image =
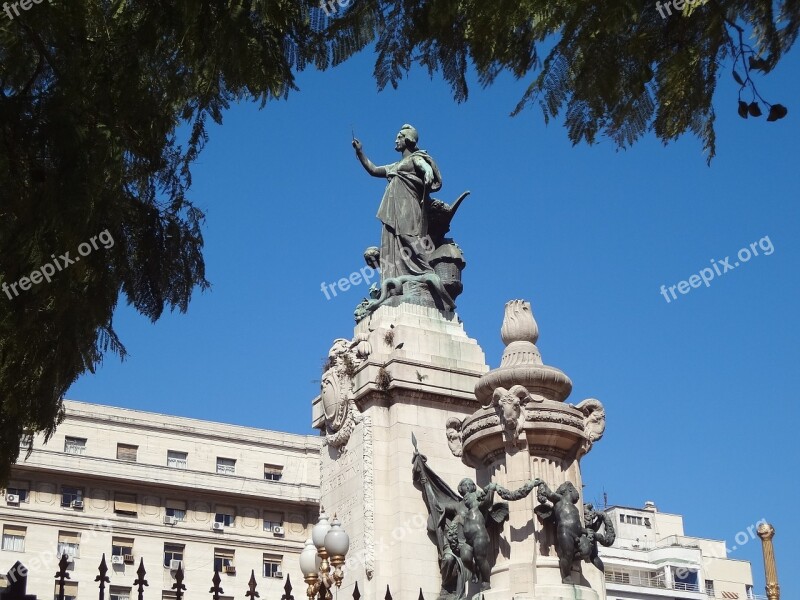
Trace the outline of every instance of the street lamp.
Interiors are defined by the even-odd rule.
[[[300,567],[304,577],[304,581],[308,584],[307,595],[310,600],[324,588],[325,592],[324,600],[332,600],[331,589],[334,585],[339,588],[343,579],[342,565],[344,564],[350,541],[338,518],[334,514],[333,521],[329,522],[327,515],[321,510],[318,521],[312,529],[312,538],[306,541],[305,546],[300,555]],[[331,566],[334,567],[331,575]]]

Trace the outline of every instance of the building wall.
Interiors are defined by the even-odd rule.
[[[644,508],[636,508],[615,506],[607,509],[617,529],[617,539],[612,547],[600,547],[600,555],[605,564],[608,598],[645,600],[663,598],[683,600],[735,597],[742,599],[752,598],[752,574],[749,562],[729,559],[724,541],[699,538],[684,535],[682,516],[659,512],[651,502]],[[724,591],[737,596],[723,596]]]
[[[0,527],[15,533],[17,528],[25,527],[24,552],[0,548],[0,569],[6,571],[18,560],[30,569],[28,592],[47,599],[53,594],[59,536],[79,536],[79,553],[71,567],[71,580],[77,582],[80,599],[95,597],[97,566],[105,552],[112,586],[130,588],[143,558],[150,584],[147,598],[157,598],[174,584],[174,571],[164,567],[164,544],[184,545],[185,586],[196,593],[206,593],[212,584],[215,550],[232,552],[236,574],[222,574],[224,595],[243,596],[253,569],[263,598],[282,593],[285,574],[290,574],[295,586],[303,586],[298,564],[299,553],[319,510],[319,438],[282,433],[75,402],[66,402],[67,418],[47,445],[36,438],[33,454],[15,466],[9,486],[29,489],[28,498],[16,506],[0,500]],[[133,538],[134,564],[111,565],[112,541],[114,537]],[[64,485],[82,489],[83,508],[61,506]],[[186,469],[166,464],[169,450],[186,452]],[[117,444],[137,446],[135,461],[117,459]],[[166,510],[185,507],[185,519],[174,525],[165,524]],[[281,563],[281,578],[263,575],[264,558]],[[211,528],[219,513],[231,514],[231,525],[218,532]],[[236,460],[233,472],[217,473],[217,457]],[[86,439],[83,455],[64,452],[75,447],[67,438]],[[282,523],[283,533],[264,530],[264,520]],[[265,480],[265,464],[271,474],[280,471],[280,481]]]

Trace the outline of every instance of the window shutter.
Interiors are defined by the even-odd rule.
[[[182,500],[173,500],[167,499],[166,504],[166,508],[179,510],[186,511],[186,501]]]
[[[65,596],[70,596],[77,597],[78,589],[78,582],[64,582],[64,588]],[[58,583],[56,586],[56,593],[58,590]]]
[[[136,495],[133,494],[121,493],[116,492],[114,499],[114,508],[115,512],[137,513],[137,506]]]
[[[124,444],[117,444],[117,459],[120,460],[133,461],[137,461],[138,446],[134,445]]]
[[[5,525],[3,528],[3,534],[6,535],[25,537],[26,533],[26,527],[22,526]]]
[[[80,533],[74,532],[66,532],[60,531],[58,537],[58,543],[75,544],[79,544],[80,537]]]
[[[282,561],[282,555],[277,554],[265,553],[263,555],[263,560],[266,562],[272,562],[281,563]]]

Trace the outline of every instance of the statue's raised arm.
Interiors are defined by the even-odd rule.
[[[363,146],[358,139],[353,139],[352,144],[356,152],[356,156],[366,171],[372,176],[384,178],[387,176],[387,171],[386,167],[374,165],[370,159],[363,153]]]

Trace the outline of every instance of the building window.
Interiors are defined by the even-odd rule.
[[[168,590],[164,590],[163,592],[162,590],[162,600],[175,600],[177,596],[175,591]]]
[[[753,585],[745,585],[746,597],[749,599],[753,599],[755,598]]]
[[[282,570],[281,568],[282,560],[280,556],[264,555],[263,562],[263,577],[276,578],[282,578]]]
[[[231,475],[235,474],[235,470],[236,460],[227,458],[218,457],[216,462],[217,470],[217,474]]]
[[[272,481],[280,481],[282,477],[283,467],[281,466],[268,464],[264,463],[264,479]]]
[[[134,562],[133,549],[134,539],[132,538],[112,537],[112,557],[116,556],[121,557],[124,564],[133,564]]]
[[[17,552],[25,552],[25,543],[26,527],[8,525],[3,526],[2,546],[2,550]]]
[[[164,549],[164,567],[169,569],[178,568],[176,563],[184,560],[184,552],[185,546],[174,544],[165,544]]]
[[[625,515],[621,514],[620,515],[620,522],[623,523],[625,522]]]
[[[28,448],[32,446],[33,438],[33,434],[23,434],[20,438],[20,448],[27,450]]]
[[[117,459],[120,460],[135,462],[137,462],[138,446],[134,445],[118,443],[117,446]]]
[[[79,557],[80,541],[80,534],[76,532],[59,531],[58,536],[57,556],[60,557],[65,555],[69,558],[74,559]]]
[[[273,532],[277,526],[279,528],[283,526],[283,516],[281,513],[265,512],[263,520],[263,530],[269,532]]]
[[[65,440],[64,452],[69,454],[84,455],[86,450],[86,444],[87,440],[84,438],[70,437],[66,437]]]
[[[78,593],[78,582],[64,581],[64,600],[76,600]],[[55,583],[54,596],[55,600],[58,600],[59,596],[59,584]]]
[[[175,451],[169,450],[167,453],[167,466],[171,468],[182,469],[187,469],[187,462],[188,454],[185,452]]]
[[[626,522],[629,524],[639,525],[643,525],[643,518],[639,516],[627,515],[626,518]]]
[[[131,587],[112,586],[110,588],[109,596],[109,600],[130,600],[131,594]]]
[[[217,510],[218,511],[215,515],[215,523],[219,523],[226,527],[232,527],[235,521],[235,517],[232,510],[227,508],[218,507]]]
[[[715,595],[714,584],[713,580],[710,580],[706,579],[705,582],[705,591],[707,595],[713,598]]]
[[[5,492],[6,500],[11,503],[9,496],[16,497],[18,502],[23,503],[28,502],[30,485],[28,482],[10,480]]]
[[[186,502],[181,500],[167,500],[165,516],[172,517],[177,521],[186,521]]]
[[[276,528],[282,528],[282,521],[275,521],[264,519],[263,524],[263,530],[269,532],[274,532]]]
[[[229,573],[235,573],[234,558],[234,550],[220,549],[214,549],[214,567],[215,571]]]
[[[61,491],[61,506],[64,507],[83,508],[83,489],[69,486],[62,486]]]
[[[137,516],[138,512],[136,495],[127,493],[115,492],[114,497],[114,512],[119,515],[126,516]]]

